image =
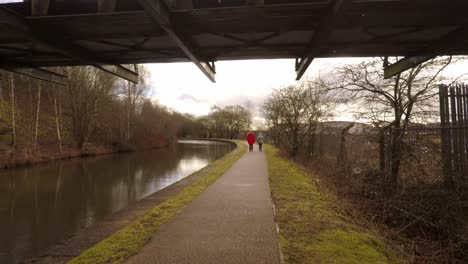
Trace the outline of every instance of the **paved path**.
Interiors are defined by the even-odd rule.
[[[202,264],[262,264],[276,264],[280,262],[277,234],[275,228],[269,187],[266,161],[262,152],[248,152],[240,159],[219,179],[197,198],[157,232],[149,243],[141,250],[139,254],[131,258],[127,263]]]

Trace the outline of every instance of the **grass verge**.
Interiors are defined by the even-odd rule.
[[[137,254],[139,251],[160,227],[167,222],[179,212],[188,204],[203,192],[232,166],[246,151],[246,145],[237,141],[233,141],[237,144],[237,148],[226,156],[217,160],[213,164],[213,169],[197,180],[197,181],[163,203],[150,210],[142,217],[136,220],[124,228],[115,233],[84,252],[79,256],[68,262],[74,264],[91,263],[95,264],[106,263],[122,263],[131,256]]]
[[[276,211],[275,220],[280,228],[280,245],[284,258],[284,263],[370,263],[374,264],[383,263],[405,263],[397,258],[395,252],[381,240],[376,232],[367,228],[351,215],[346,213],[340,206],[333,195],[319,189],[314,179],[293,162],[279,156],[276,148],[266,144],[265,153],[267,158],[272,196]]]

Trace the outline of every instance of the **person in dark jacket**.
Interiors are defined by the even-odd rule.
[[[255,137],[253,133],[251,132],[250,131],[247,135],[247,141],[249,145],[249,152],[252,152],[253,150],[253,146],[255,142]]]
[[[257,137],[257,142],[259,146],[259,151],[263,152],[262,151],[262,146],[264,141],[264,137],[262,133],[260,132]]]

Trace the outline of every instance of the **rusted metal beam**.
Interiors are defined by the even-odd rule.
[[[37,79],[65,86],[68,82],[68,79],[67,75],[64,75],[56,72],[41,68],[34,68],[14,67],[6,67],[1,69],[23,75],[31,77]]]
[[[430,56],[414,56],[406,57],[384,68],[384,78],[387,79],[392,77],[407,70],[417,66],[425,62],[434,58],[436,56],[432,56],[428,55]]]
[[[213,66],[208,63],[201,60],[190,43],[183,35],[176,31],[171,20],[171,12],[163,0],[138,0],[141,5],[147,13],[171,38],[176,44],[195,65],[213,82],[215,82],[215,70]]]
[[[307,69],[317,55],[320,54],[319,48],[328,41],[330,35],[334,24],[337,18],[343,9],[344,3],[347,0],[331,0],[329,12],[324,15],[309,44],[305,55],[298,63],[296,67],[297,76],[296,80],[300,80]]]

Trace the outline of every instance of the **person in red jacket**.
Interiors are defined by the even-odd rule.
[[[253,133],[251,132],[250,131],[247,135],[247,141],[249,145],[249,152],[252,152],[253,150],[253,146],[255,142],[255,137]]]

